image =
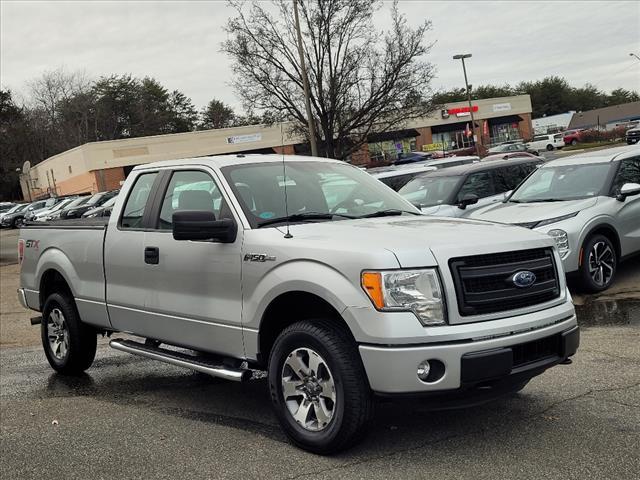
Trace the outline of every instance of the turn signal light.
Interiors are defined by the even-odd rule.
[[[382,276],[380,272],[363,272],[361,278],[362,287],[378,310],[384,308],[384,299],[382,287]]]

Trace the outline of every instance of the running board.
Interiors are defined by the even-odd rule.
[[[239,382],[251,379],[251,371],[246,369],[231,368],[226,366],[211,362],[204,359],[200,359],[184,353],[151,346],[129,340],[119,339],[112,339],[109,344],[114,349],[128,353],[138,355],[171,364],[177,366],[190,369],[224,379]]]

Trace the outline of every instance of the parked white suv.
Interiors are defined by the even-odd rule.
[[[635,146],[618,148],[574,156],[545,163],[522,183],[505,202],[479,209],[470,214],[471,218],[524,226],[547,234],[554,238],[567,273],[575,273],[586,290],[596,292],[609,288],[615,277],[617,266],[621,259],[640,252],[640,149]]]
[[[555,149],[559,149],[564,147],[565,143],[563,138],[563,134],[546,134],[544,135],[535,135],[532,140],[526,144],[527,148],[531,150],[540,151],[544,150],[551,151]]]

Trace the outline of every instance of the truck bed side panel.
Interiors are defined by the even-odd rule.
[[[64,277],[72,292],[82,321],[98,326],[110,327],[105,301],[105,283],[103,265],[103,247],[105,227],[98,225],[75,225],[67,227],[50,226],[22,228],[20,238],[25,241],[24,257],[21,270],[21,284],[25,291],[27,302],[30,308],[40,310],[40,292],[43,277],[48,271],[55,270]]]

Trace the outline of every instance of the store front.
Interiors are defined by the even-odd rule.
[[[416,151],[417,144],[416,140],[420,133],[413,129],[407,129],[387,133],[371,135],[368,139],[368,150],[371,163],[387,163],[396,161],[400,154]]]

